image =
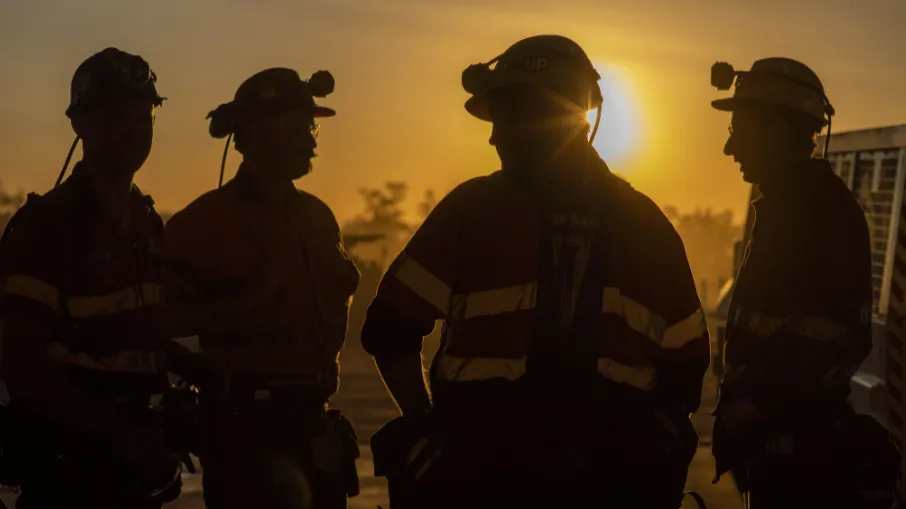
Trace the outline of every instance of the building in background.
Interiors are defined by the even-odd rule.
[[[872,252],[873,296],[873,332],[874,348],[853,379],[852,404],[858,411],[870,414],[893,430],[900,440],[906,438],[903,416],[906,403],[902,398],[903,368],[901,319],[904,314],[904,291],[903,277],[906,273],[906,234],[902,233],[906,227],[902,218],[904,210],[904,184],[906,180],[906,125],[900,125],[832,134],[827,159],[835,173],[847,184],[864,210],[869,229]],[[823,137],[816,145],[823,146]]]

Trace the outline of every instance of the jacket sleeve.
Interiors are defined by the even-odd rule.
[[[664,322],[664,336],[655,357],[658,380],[658,394],[669,403],[682,405],[688,413],[693,413],[700,407],[704,376],[711,362],[709,331],[682,241],[671,225],[670,231],[665,234],[661,254],[661,262],[658,269],[663,287],[658,290],[659,310]]]
[[[457,188],[438,203],[398,257],[392,263],[382,279],[375,299],[369,308],[362,332],[363,347],[371,354],[415,352],[421,351],[423,337],[433,332],[435,320],[446,319],[455,282],[457,241],[460,220],[458,202],[462,193]]]
[[[168,301],[177,302],[184,300],[193,300],[204,296],[212,272],[214,262],[211,230],[215,225],[201,217],[198,210],[186,209],[176,214],[165,224],[163,248],[162,275]]]
[[[12,307],[34,313],[43,319],[53,321],[59,318],[65,310],[65,280],[66,264],[76,262],[65,259],[68,251],[66,244],[68,236],[56,229],[40,215],[42,211],[30,209],[34,205],[27,205],[11,218],[9,227],[0,242],[0,313]]]
[[[313,234],[306,243],[309,247],[310,265],[314,277],[318,280],[320,308],[330,346],[328,355],[336,357],[344,346],[352,297],[358,287],[360,274],[354,263],[349,257],[343,242],[339,226],[333,213],[328,206],[316,198],[312,197],[313,209],[311,216],[313,223]]]

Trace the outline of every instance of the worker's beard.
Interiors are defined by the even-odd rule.
[[[313,159],[317,156],[314,153],[310,156],[299,160],[288,167],[289,178],[292,180],[296,180],[310,174],[313,170]]]

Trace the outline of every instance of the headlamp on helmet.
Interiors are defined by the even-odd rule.
[[[725,111],[732,111],[747,104],[766,104],[783,107],[805,115],[828,127],[825,142],[825,156],[828,152],[832,118],[835,114],[835,110],[826,95],[823,86],[815,73],[802,63],[786,58],[767,58],[756,62],[749,71],[735,70],[733,66],[726,62],[717,62],[711,66],[711,85],[720,90],[729,90],[735,84],[735,90],[732,97],[713,101],[712,105],[717,109]]]
[[[99,107],[136,101],[155,107],[161,106],[166,98],[159,96],[156,86],[157,77],[148,64],[142,57],[128,53],[113,47],[108,47],[85,60],[75,71],[70,86],[70,103],[65,112],[66,116],[72,119],[77,115]],[[59,185],[63,180],[70,161],[80,139],[78,134],[73,142],[55,185]]]
[[[208,114],[206,118],[210,120],[209,133],[214,138],[227,138],[223,156],[220,177],[220,185],[222,185],[226,158],[231,138],[239,127],[253,118],[265,114],[294,109],[301,109],[310,111],[313,117],[327,117],[335,115],[335,110],[315,104],[314,97],[325,97],[334,92],[335,80],[329,71],[321,70],[315,72],[308,80],[302,81],[295,70],[284,68],[271,68],[257,73],[242,83],[236,93],[233,101],[222,104]],[[318,125],[312,125],[312,136],[316,135]]]
[[[492,121],[488,109],[489,94],[492,90],[518,85],[529,85],[549,90],[584,110],[598,108],[598,117],[591,137],[593,141],[600,119],[600,108],[603,101],[597,82],[600,76],[582,49],[573,41],[565,37],[553,35],[540,35],[521,40],[490,61],[471,65],[464,70],[461,78],[463,89],[472,96],[466,103],[467,111],[481,120]]]
[[[94,107],[126,101],[145,101],[153,107],[161,106],[165,98],[158,95],[156,87],[157,77],[145,60],[139,56],[130,54],[114,48],[108,48],[88,58],[79,67],[73,76],[70,92],[70,103],[65,113],[70,118],[77,113]]]

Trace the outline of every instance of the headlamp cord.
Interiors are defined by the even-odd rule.
[[[230,146],[230,142],[233,136],[232,131],[228,136],[226,141],[222,159],[218,188],[221,188],[223,183],[225,167],[225,162],[227,158],[229,146]]]
[[[54,186],[54,187],[59,186],[63,179],[73,154],[80,139],[81,138],[77,135],[74,140],[68,154],[63,167]]]
[[[592,144],[596,136],[599,126],[601,120],[602,112],[602,105],[597,106],[596,118],[595,123],[589,140],[589,144]]]

